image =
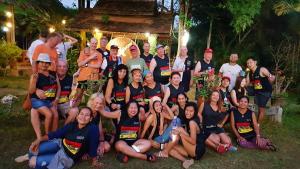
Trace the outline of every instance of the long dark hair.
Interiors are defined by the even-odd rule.
[[[209,96],[209,98],[208,98],[206,103],[209,104],[211,103],[211,98],[213,93],[218,93],[219,95],[219,100],[217,101],[218,111],[221,111],[221,109],[223,105],[223,100],[219,91],[217,90],[213,90]]]
[[[245,77],[238,76],[240,77],[237,77],[235,84],[234,90],[237,92],[240,88],[241,90],[241,91],[243,94],[244,96],[246,91],[245,87],[241,87],[241,83],[244,78]]]
[[[189,122],[193,120],[194,121],[198,124],[198,122],[200,122],[199,118],[198,117],[198,105],[194,102],[187,102],[185,108],[184,107],[184,112],[185,112],[187,107],[193,107],[194,111],[194,116],[190,119],[185,118],[184,122],[187,128],[187,131],[190,131],[189,124]]]
[[[124,85],[125,84],[128,84],[128,77],[129,71],[128,73],[128,68],[125,64],[121,64],[117,66],[116,69],[113,70],[112,78],[114,82],[117,82],[119,77],[118,76],[118,71],[120,70],[124,70],[122,69],[126,70],[126,75],[123,80]]]
[[[129,117],[128,112],[129,106],[134,103],[134,105],[135,103],[138,109],[138,112],[134,117],[139,115],[140,109],[140,107],[137,101],[133,100],[131,101],[129,101],[126,105],[124,111],[127,111],[125,113],[127,117]]]

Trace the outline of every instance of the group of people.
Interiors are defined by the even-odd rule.
[[[100,40],[100,48],[96,48],[98,43],[96,38],[91,39],[88,46],[81,51],[77,61],[78,65],[78,71],[72,75],[68,75],[68,64],[65,56],[58,46],[62,44],[68,44],[65,51],[77,41],[73,38],[64,34],[55,32],[49,34],[44,42],[36,46],[31,55],[33,73],[30,80],[29,91],[32,106],[31,113],[31,122],[37,138],[31,145],[27,154],[15,159],[18,163],[29,159],[29,166],[33,168],[69,168],[80,160],[92,159],[92,166],[102,167],[99,158],[113,148],[116,152],[116,158],[121,162],[126,163],[129,157],[136,158],[153,162],[160,158],[172,157],[181,161],[184,168],[188,168],[205,154],[206,146],[221,154],[238,151],[223,127],[227,124],[230,125],[239,147],[269,150],[277,150],[270,140],[260,135],[260,127],[262,123],[267,102],[270,98],[272,90],[272,83],[275,78],[266,68],[257,66],[256,60],[252,58],[247,59],[247,70],[243,71],[242,67],[237,64],[238,56],[235,52],[231,54],[228,63],[223,64],[216,76],[211,73],[215,68],[212,62],[213,50],[209,48],[204,50],[204,58],[196,62],[189,56],[187,47],[181,47],[180,53],[171,67],[170,58],[165,54],[164,45],[157,45],[155,55],[150,54],[150,44],[144,41],[142,53],[139,54],[138,46],[132,44],[129,48],[132,57],[123,63],[122,56],[118,56],[119,46],[112,45],[107,49],[108,39],[103,36]],[[102,93],[95,93],[91,95],[86,105],[82,106],[82,96],[88,87],[87,82],[98,80],[104,76],[106,80]],[[217,76],[221,78],[220,86],[209,89],[209,96],[202,101],[196,101],[202,97],[201,88]],[[249,94],[253,94],[258,108],[258,119],[254,112],[249,109]],[[195,101],[190,101],[187,93],[195,83],[196,85]],[[111,126],[103,126],[103,119],[111,119]],[[64,127],[58,128],[60,118],[64,119]],[[44,135],[41,131],[41,120],[44,120]],[[155,153],[148,152],[152,148],[157,149]],[[113,128],[113,132],[109,133],[107,127]],[[198,77],[195,82],[192,77]],[[64,42],[65,38],[70,42]],[[208,75],[208,79],[203,77]]]

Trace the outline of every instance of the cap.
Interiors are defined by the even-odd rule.
[[[151,98],[149,102],[149,105],[150,109],[153,109],[153,103],[157,101],[161,102],[161,98],[157,96],[155,96]]]
[[[111,45],[110,49],[119,49],[117,45]]]
[[[135,45],[131,45],[129,49],[131,50],[129,51],[137,50],[137,46]]]
[[[51,63],[49,55],[46,53],[43,53],[39,54],[37,61],[42,62],[44,62]]]
[[[206,48],[204,53],[213,53],[213,50],[210,48]]]
[[[156,48],[156,49],[163,48],[165,47],[161,44],[158,44]]]
[[[225,78],[226,79],[230,81],[230,77],[228,76],[223,76],[222,78],[222,82]]]

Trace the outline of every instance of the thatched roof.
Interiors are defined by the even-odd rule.
[[[158,34],[162,36],[169,36],[172,23],[172,14],[160,14],[157,12],[156,1],[154,0],[99,0],[93,9],[83,9],[74,19],[74,21],[69,27],[74,30],[83,30],[90,31],[96,28],[100,29],[101,31],[114,32],[139,33],[143,33],[148,32],[152,34]]]

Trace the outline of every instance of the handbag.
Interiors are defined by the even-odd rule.
[[[31,103],[30,94],[28,93],[23,102],[22,106],[23,110],[27,111],[31,110],[32,106]]]

